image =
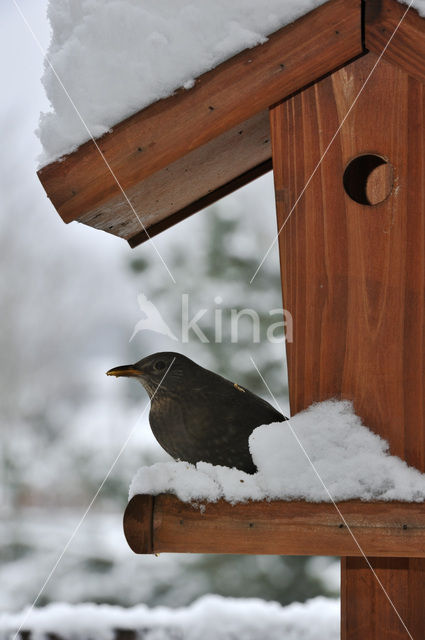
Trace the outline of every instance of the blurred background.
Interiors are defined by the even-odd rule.
[[[231,343],[226,324],[222,344],[203,344],[192,331],[189,344],[181,344],[147,331],[129,340],[141,315],[136,295],[142,293],[153,301],[172,330],[179,336],[182,293],[189,294],[190,310],[209,309],[198,323],[208,337],[213,338],[214,309],[251,307],[269,324],[269,310],[282,307],[278,257],[276,245],[251,286],[249,281],[276,233],[272,177],[268,175],[157,237],[155,243],[178,283],[174,285],[149,242],[132,251],[123,240],[75,223],[64,225],[48,201],[36,175],[39,142],[35,135],[40,111],[49,108],[40,83],[44,60],[12,2],[0,3],[0,61],[4,92],[0,107],[1,146],[0,307],[0,611],[17,611],[33,601],[147,403],[147,397],[136,381],[108,379],[104,371],[113,366],[134,361],[156,350],[176,350],[270,399],[250,361],[252,355],[284,411],[288,411],[284,344],[254,343],[248,320],[237,344]],[[153,439],[146,418],[138,426],[40,598],[38,606],[52,601],[112,603],[127,606],[142,602],[152,605],[182,606],[207,593],[260,598],[287,603],[321,594],[338,595],[339,563],[330,558],[294,558],[182,555],[164,554],[157,558],[133,556],[123,537],[121,520],[127,503],[128,485],[139,466],[167,458]],[[19,2],[43,48],[48,46],[49,28],[46,17],[46,0]]]

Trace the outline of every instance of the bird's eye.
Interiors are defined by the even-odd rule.
[[[154,363],[154,369],[158,371],[159,371],[163,370],[166,366],[166,364],[163,360],[159,360]]]

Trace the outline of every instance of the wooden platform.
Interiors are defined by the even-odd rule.
[[[162,552],[252,554],[360,556],[361,552],[334,506],[329,503],[290,502],[282,501],[243,503],[232,505],[227,502],[208,503],[202,508],[182,502],[174,495],[162,494],[157,496],[143,495],[134,496],[128,505],[124,517],[124,529],[127,541],[135,553],[149,554]],[[425,503],[384,502],[370,503],[355,500],[337,503],[341,513],[366,555],[377,557],[425,557]]]

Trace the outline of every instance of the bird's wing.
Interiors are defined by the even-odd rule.
[[[263,424],[269,424],[273,422],[280,422],[287,419],[269,403],[253,393],[237,384],[222,378],[220,384],[203,385],[197,392],[204,397],[205,404],[217,417],[217,422],[225,416],[227,429],[240,433],[244,432],[251,433],[254,428]]]

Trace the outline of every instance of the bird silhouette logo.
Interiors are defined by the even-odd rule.
[[[148,330],[164,335],[178,342],[178,339],[169,327],[162,317],[159,311],[153,303],[143,294],[139,294],[137,297],[139,307],[144,317],[136,323],[131,337],[129,341],[130,343],[136,335],[140,332]]]

